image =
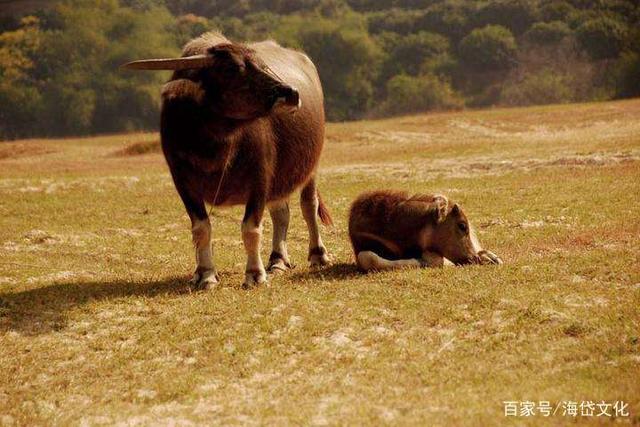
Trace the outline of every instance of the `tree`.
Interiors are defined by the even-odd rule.
[[[35,55],[40,46],[42,36],[38,18],[29,16],[22,19],[18,29],[0,34],[0,106],[0,138],[12,138],[37,134],[39,127],[38,121],[35,119],[41,110],[41,93],[36,81],[30,76],[35,65],[34,63]]]
[[[87,4],[81,0],[66,0],[58,3],[47,15],[47,28],[40,28],[37,21],[30,17],[19,30],[0,34],[0,101],[3,105],[0,121],[0,137],[10,137],[40,135],[64,135],[155,128],[159,109],[159,88],[166,76],[155,73],[136,73],[124,72],[118,67],[129,60],[148,57],[172,56],[178,52],[172,18],[165,8],[147,5],[140,10],[120,6],[117,0],[102,0]]]

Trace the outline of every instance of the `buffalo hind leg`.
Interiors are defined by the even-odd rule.
[[[258,202],[254,200],[249,202],[245,209],[245,214],[241,228],[242,237],[247,257],[247,261],[243,286],[246,289],[265,283],[267,279],[266,271],[263,264],[260,253],[260,249],[262,232],[262,220],[265,202]]]
[[[320,236],[318,216],[319,200],[315,180],[313,176],[302,190],[300,198],[301,208],[304,219],[307,225],[310,239],[309,244],[309,252],[308,257],[311,267],[321,267],[329,264],[329,259],[327,251]]]
[[[427,251],[423,252],[422,259],[412,259],[389,260],[382,257],[372,251],[362,251],[357,254],[356,261],[359,268],[364,271],[378,271],[393,270],[407,268],[436,267],[450,266],[454,264],[447,259],[435,253]]]
[[[270,204],[269,209],[273,227],[272,251],[270,255],[269,262],[267,270],[271,273],[275,273],[287,271],[291,266],[288,255],[287,245],[286,241],[290,215],[288,200],[275,202]]]

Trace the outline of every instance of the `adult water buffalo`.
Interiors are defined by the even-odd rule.
[[[316,186],[315,173],[323,145],[325,120],[321,84],[316,70],[310,59],[302,53],[281,47],[273,41],[245,44],[233,43],[219,33],[207,33],[185,44],[181,58],[140,60],[125,64],[127,68],[142,70],[174,70],[172,77],[162,90],[161,137],[163,151],[179,194],[191,219],[197,265],[192,282],[202,289],[209,289],[218,282],[211,246],[211,226],[204,202],[217,206],[245,204],[245,211],[241,231],[247,258],[244,287],[264,283],[267,277],[260,254],[260,245],[264,208],[268,207],[273,223],[273,245],[268,267],[270,271],[283,271],[290,268],[286,239],[289,220],[289,196],[301,187],[301,209],[310,234],[309,257],[312,267],[328,264],[328,255],[319,233],[318,216],[324,224],[331,224],[331,217],[320,199]]]

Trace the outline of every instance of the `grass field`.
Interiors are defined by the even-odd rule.
[[[323,233],[334,264],[321,271],[311,271],[306,264],[307,233],[295,198],[288,248],[296,269],[272,279],[269,286],[245,292],[241,287],[245,260],[240,235],[241,207],[213,212],[215,259],[223,284],[213,292],[190,292],[187,282],[194,265],[188,220],[151,133],[78,139],[17,141],[0,145],[0,425],[66,424],[187,425],[193,424],[350,425],[475,425],[600,422],[604,419],[566,416],[505,418],[503,401],[625,401],[630,415],[616,421],[640,425],[640,100],[620,102],[419,115],[388,120],[330,124],[320,172],[320,188],[337,224]],[[482,244],[502,257],[506,265],[414,270],[363,275],[356,272],[345,227],[349,202],[364,189],[395,188],[418,192],[441,192],[460,202],[478,229]],[[270,221],[265,222],[266,243],[270,242]]]

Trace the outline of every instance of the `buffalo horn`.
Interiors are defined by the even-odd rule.
[[[171,70],[194,69],[208,67],[212,65],[214,60],[211,56],[205,55],[195,55],[177,58],[152,59],[140,60],[130,62],[123,65],[124,68],[139,70]]]

